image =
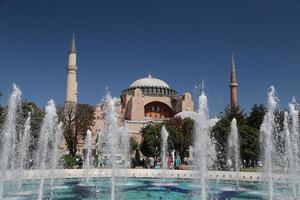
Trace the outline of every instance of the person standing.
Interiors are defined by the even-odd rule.
[[[176,157],[175,162],[175,169],[179,169],[180,163],[180,161],[178,157]]]

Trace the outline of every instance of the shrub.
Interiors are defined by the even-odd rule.
[[[64,167],[67,168],[74,168],[72,167],[76,165],[76,161],[74,157],[71,155],[66,155],[63,157],[64,163]]]

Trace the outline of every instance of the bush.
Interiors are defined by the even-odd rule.
[[[74,168],[72,167],[76,165],[76,161],[74,157],[71,155],[66,155],[63,157],[64,163],[64,167],[67,168]]]

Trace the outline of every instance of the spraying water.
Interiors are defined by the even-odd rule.
[[[110,161],[112,166],[111,187],[111,200],[115,200],[115,176],[117,165],[116,160],[116,156],[119,148],[119,144],[118,142],[119,138],[118,129],[118,124],[116,112],[115,107],[115,102],[114,100],[109,93],[106,96],[107,111],[106,120],[106,130],[109,146],[110,157]]]
[[[165,179],[165,170],[168,168],[167,164],[168,156],[168,138],[169,134],[165,127],[166,126],[163,126],[161,131],[162,141],[162,149],[161,153],[162,171],[164,181]]]
[[[45,108],[45,112],[46,112],[42,125],[40,133],[40,135],[38,143],[38,148],[36,153],[35,166],[36,168],[41,170],[41,178],[40,182],[38,195],[38,199],[41,200],[43,196],[43,188],[45,179],[44,172],[42,172],[46,169],[46,165],[47,157],[50,153],[51,156],[51,149],[47,148],[49,147],[49,143],[52,139],[54,133],[57,127],[57,116],[55,104],[53,100],[49,100]]]
[[[208,114],[207,98],[204,92],[204,82],[202,82],[201,89],[201,93],[199,97],[199,105],[198,118],[195,123],[195,135],[196,139],[195,144],[195,155],[196,163],[195,167],[199,174],[199,180],[198,180],[201,187],[201,200],[206,200],[207,198],[207,194],[206,190],[207,186],[207,173],[208,167],[210,167],[213,163],[215,156],[215,150],[214,145],[210,137],[209,127]]]
[[[296,198],[297,194],[296,181],[296,172],[294,167],[292,166],[295,166],[294,162],[294,156],[291,141],[291,137],[289,127],[289,115],[287,111],[285,112],[284,113],[284,119],[283,126],[284,124],[283,131],[285,139],[285,150],[286,148],[285,155],[285,160],[287,164],[285,169],[286,173],[290,175],[290,179],[292,184],[292,189],[294,198]]]
[[[235,164],[236,178],[236,182],[237,190],[239,187],[239,175],[240,167],[239,163],[240,159],[239,142],[239,139],[237,125],[236,119],[234,118],[231,123],[231,131],[228,139],[229,149],[230,157],[234,159],[231,159],[235,161]]]
[[[121,151],[120,151],[122,155],[122,159],[124,162],[124,166],[125,181],[127,181],[127,169],[130,168],[130,161],[129,163],[130,157],[129,158],[130,152],[130,134],[127,123],[125,122],[122,132],[121,141]]]
[[[260,130],[261,138],[260,136],[262,147],[263,147],[264,167],[265,176],[268,187],[268,194],[269,200],[273,200],[274,192],[273,174],[272,171],[273,170],[272,165],[272,161],[273,143],[274,143],[272,135],[274,131],[275,125],[275,108],[276,110],[278,100],[276,96],[275,88],[272,85],[269,89],[268,95],[267,112],[264,117]]]
[[[50,163],[51,167],[49,168],[51,169],[50,174],[51,180],[50,184],[51,186],[51,191],[53,190],[55,174],[58,167],[59,152],[59,148],[62,138],[62,122],[56,127],[52,140],[52,146],[53,146],[51,158]]]
[[[21,102],[21,96],[22,92],[17,85],[13,84],[13,90],[11,95],[9,99],[8,109],[7,110],[7,114],[2,133],[1,134],[1,144],[0,161],[1,159],[0,166],[0,199],[3,199],[3,188],[5,180],[6,171],[8,168],[10,162],[12,167],[14,166],[14,161],[10,159],[15,157],[11,155],[15,153],[13,148],[12,148],[16,135],[16,117],[17,117],[16,113],[17,109]]]
[[[30,125],[31,119],[30,115],[32,114],[28,113],[28,116],[25,122],[23,130],[23,135],[22,135],[19,149],[20,165],[18,170],[18,174],[20,174],[16,177],[18,177],[17,181],[18,187],[18,191],[20,191],[21,190],[23,174],[24,174],[24,168],[25,170],[24,162],[26,162],[26,159],[28,151],[29,146],[30,132],[31,127]]]
[[[92,167],[92,137],[91,133],[92,134],[90,130],[87,130],[87,132],[85,140],[85,145],[86,153],[84,161],[84,168],[83,166],[86,176],[86,183],[89,183],[89,171]]]
[[[291,154],[290,161],[290,171],[292,178],[292,182],[294,194],[295,198],[297,195],[297,191],[300,191],[299,189],[300,182],[300,178],[298,174],[300,169],[299,150],[300,141],[299,138],[299,112],[296,107],[297,107],[297,103],[294,97],[289,105],[290,116],[291,122],[290,137],[288,142],[289,142],[288,146],[286,147]]]

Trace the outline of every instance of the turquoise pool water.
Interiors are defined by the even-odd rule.
[[[198,192],[200,188],[193,181],[189,180],[168,179],[164,182],[159,179],[128,178],[125,182],[125,178],[118,178],[116,181],[116,199],[125,200],[149,199],[153,200],[158,199],[168,200],[199,199],[199,195]],[[50,181],[45,181],[44,194],[44,199],[71,200],[77,200],[110,199],[111,184],[110,179],[105,178],[101,179],[91,179],[88,184],[84,180],[78,179],[67,179],[57,180],[51,191]],[[261,183],[251,182],[240,182],[240,190],[236,190],[235,183],[231,181],[210,181],[209,184],[208,199],[221,200],[256,200],[267,199],[264,195],[263,185]],[[17,191],[13,184],[7,183],[4,192],[4,199],[24,199],[29,200],[36,199],[38,194],[39,182],[37,181],[25,181],[20,192]],[[277,185],[276,190],[276,195],[275,199],[281,200],[288,199],[290,193],[286,186]]]

